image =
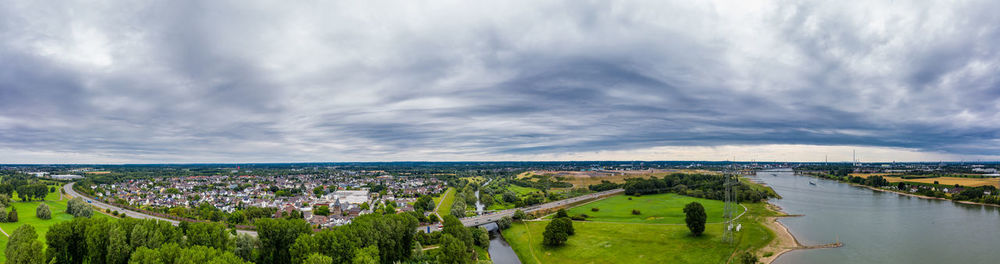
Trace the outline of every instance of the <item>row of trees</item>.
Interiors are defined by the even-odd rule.
[[[419,221],[410,214],[389,214],[385,215],[369,214],[356,217],[350,224],[331,229],[324,230],[313,234],[307,223],[300,220],[276,220],[266,219],[258,220],[257,225],[261,243],[260,263],[304,263],[316,254],[330,258],[333,263],[350,263],[355,260],[369,260],[374,259],[376,263],[393,263],[409,259],[412,253],[415,232]]]

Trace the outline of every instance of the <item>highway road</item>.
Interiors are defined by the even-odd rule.
[[[624,189],[615,189],[613,190],[605,191],[561,200],[533,206],[504,210],[482,215],[459,219],[467,226],[476,226],[497,221],[505,216],[512,216],[517,209],[520,209],[526,213],[530,213],[542,210],[547,210],[564,206],[582,201],[593,200],[603,197],[619,193],[623,193]]]
[[[89,198],[76,192],[72,187],[75,183],[69,183],[62,186],[67,195],[74,197],[80,197],[86,201],[90,201],[90,204],[103,212],[104,210],[109,209],[113,211],[116,211],[129,217],[140,219],[154,219],[169,222],[175,226],[180,223],[176,220],[159,217],[133,211],[119,207]],[[256,237],[258,232],[249,230],[237,230],[238,233],[244,234],[248,234]]]

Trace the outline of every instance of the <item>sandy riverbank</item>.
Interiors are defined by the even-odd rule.
[[[758,260],[762,263],[772,263],[776,258],[785,253],[793,250],[802,248],[803,246],[790,232],[783,224],[777,221],[780,217],[788,217],[787,213],[783,212],[779,206],[768,203],[768,208],[775,211],[779,212],[780,216],[772,217],[767,217],[762,223],[767,228],[775,232],[776,238],[769,244],[758,251],[761,252],[772,252],[773,254],[767,257],[762,257]]]

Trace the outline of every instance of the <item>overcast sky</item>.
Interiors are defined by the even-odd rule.
[[[290,1],[137,1],[0,1],[0,163],[108,163],[465,160],[729,160],[850,161],[853,149],[863,161],[1000,160],[1000,1],[578,1]]]

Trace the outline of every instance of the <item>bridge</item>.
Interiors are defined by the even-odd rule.
[[[496,211],[491,213],[470,217],[460,218],[461,222],[466,226],[477,226],[495,222],[506,216],[511,216],[519,209],[526,213],[531,213],[541,211],[545,211],[603,198],[624,192],[624,189],[616,189],[590,194],[584,195],[552,202],[526,207]]]

